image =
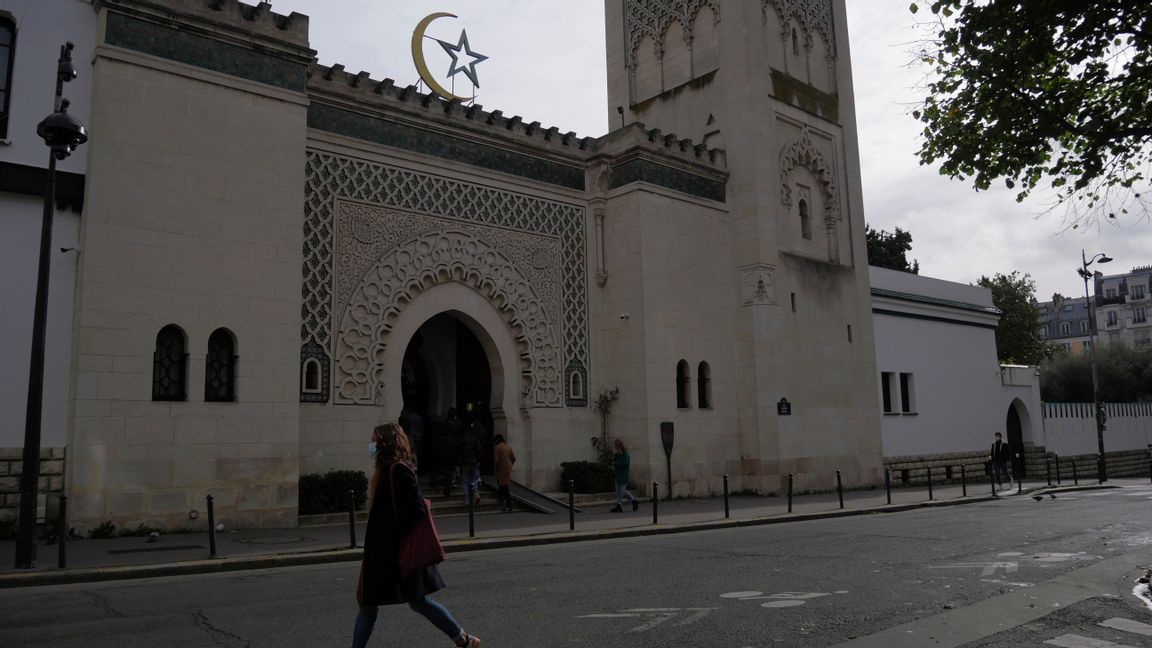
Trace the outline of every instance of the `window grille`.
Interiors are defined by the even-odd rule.
[[[152,400],[157,401],[183,401],[187,399],[186,386],[186,368],[187,360],[185,336],[183,330],[174,325],[167,325],[157,335],[154,354]]]
[[[209,339],[206,361],[205,382],[205,394],[204,401],[209,402],[232,402],[236,400],[235,372],[237,357],[235,353],[235,344],[233,336],[228,330],[221,328],[213,332]]]

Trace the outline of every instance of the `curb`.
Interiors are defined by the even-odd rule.
[[[1000,496],[984,495],[855,509],[839,509],[808,513],[788,513],[745,519],[729,519],[636,527],[477,539],[445,540],[442,545],[448,554],[486,550],[628,538],[769,525],[947,507],[1006,499]],[[362,555],[362,549],[339,548],[300,552],[178,562],[149,565],[70,569],[0,574],[0,589],[215,573],[358,561]],[[1044,486],[1023,491],[1023,495],[1030,495],[1120,488],[1113,485],[1085,485],[1081,486]]]

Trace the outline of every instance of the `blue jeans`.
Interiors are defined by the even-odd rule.
[[[451,639],[455,640],[462,633],[462,628],[445,607],[430,599],[425,597],[416,601],[409,602],[409,607],[426,618]],[[364,648],[371,637],[378,614],[378,606],[362,606],[355,620],[352,648]]]
[[[1012,481],[1012,476],[1008,463],[993,462],[993,469],[997,485],[1002,485],[1004,480],[1009,481],[1009,485]]]
[[[630,502],[636,501],[636,499],[627,489],[627,483],[622,484],[618,483],[617,482],[615,496],[617,507],[622,507],[625,497]]]
[[[464,501],[466,505],[479,494],[480,470],[479,464],[466,464],[461,467],[461,474],[462,484],[464,491]]]

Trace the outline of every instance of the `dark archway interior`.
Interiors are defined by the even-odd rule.
[[[423,418],[426,427],[438,424],[444,420],[450,407],[455,408],[460,419],[466,423],[477,419],[483,426],[482,470],[487,474],[491,472],[491,442],[493,423],[490,408],[492,378],[488,357],[479,339],[467,325],[452,314],[443,313],[428,320],[414,335],[405,352],[401,379],[405,406],[409,407]]]
[[[1020,479],[1026,477],[1022,435],[1022,425],[1017,406],[1014,402],[1009,408],[1006,421],[1006,439],[1011,448],[1014,455],[1012,463],[1012,473],[1015,478]]]

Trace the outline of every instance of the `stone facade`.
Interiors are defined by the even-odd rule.
[[[21,448],[0,448],[0,519],[17,519],[21,497],[19,482],[23,469]],[[66,449],[62,447],[46,447],[41,449],[38,492],[40,493],[37,509],[37,521],[44,521],[47,496],[62,494],[64,490],[64,472],[66,456]]]
[[[627,125],[595,139],[474,105],[468,106],[313,60],[306,18],[227,0],[101,0],[94,54],[89,175],[77,273],[66,471],[74,525],[184,525],[211,493],[220,519],[233,527],[294,525],[300,473],[369,467],[364,448],[372,425],[396,418],[406,400],[424,396],[430,419],[440,419],[447,405],[477,404],[518,452],[515,478],[541,490],[555,489],[562,461],[592,458],[600,421],[590,404],[604,390],[620,389],[608,426],[631,447],[636,482],[665,481],[675,496],[718,493],[726,473],[732,488],[777,491],[790,471],[802,489],[830,487],[839,468],[849,483],[880,483],[882,455],[858,161],[843,3],[826,0],[607,0],[610,111],[621,105]],[[209,397],[209,341],[224,332],[230,342],[231,400]],[[672,474],[666,475],[659,431],[662,421],[676,426]],[[444,350],[483,359],[478,373]],[[776,413],[781,398],[793,403],[789,416]]]

